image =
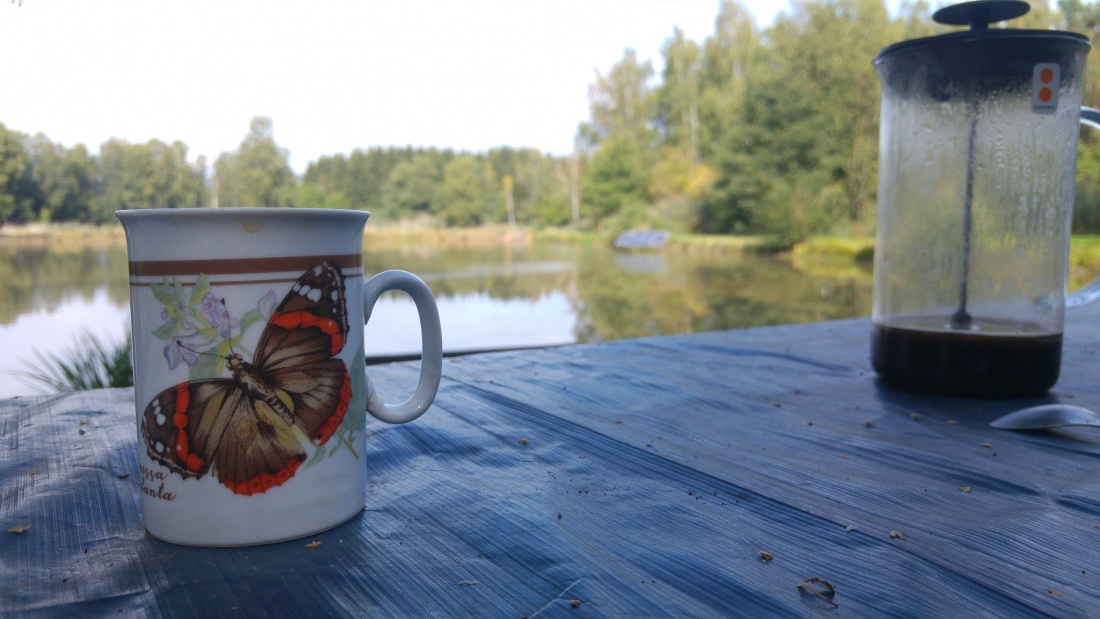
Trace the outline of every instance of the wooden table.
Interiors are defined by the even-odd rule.
[[[310,538],[259,547],[210,550],[172,545],[147,537],[141,521],[132,390],[112,390],[0,400],[0,615],[221,616],[651,617],[766,616],[957,617],[1100,616],[1100,433],[1012,433],[988,428],[988,421],[1023,404],[1060,400],[1100,408],[1100,306],[1069,313],[1062,380],[1046,399],[990,401],[956,399],[898,393],[879,385],[868,365],[869,322],[865,319],[625,341],[448,359],[437,403],[424,418],[406,426],[370,423],[368,509],[347,524]],[[397,362],[370,369],[378,384],[412,384],[418,365]],[[797,585],[812,577],[827,581],[836,591],[828,601]]]

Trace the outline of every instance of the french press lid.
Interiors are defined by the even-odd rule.
[[[1028,3],[1022,0],[977,0],[944,7],[936,11],[933,15],[933,20],[941,24],[947,25],[968,26],[973,30],[986,30],[990,23],[1005,21],[1025,15],[1030,9]]]
[[[1018,52],[1025,51],[1031,45],[1045,50],[1050,44],[1088,47],[1088,38],[1081,34],[1066,31],[1046,30],[1033,30],[1002,28],[992,29],[988,25],[1024,16],[1030,9],[1029,4],[1022,0],[975,0],[941,8],[933,14],[933,20],[943,25],[968,26],[969,30],[958,31],[896,43],[883,48],[875,59],[875,65],[892,56],[910,51],[919,51],[940,46],[955,47],[960,44],[972,51],[987,45],[1006,44]]]
[[[1030,80],[1035,66],[1059,66],[1061,79],[1075,80],[1080,77],[1071,73],[1084,64],[1075,60],[1088,52],[1090,45],[1087,36],[1066,31],[989,28],[990,24],[1022,16],[1031,9],[1024,0],[976,0],[941,8],[933,14],[933,20],[945,25],[969,26],[969,29],[895,43],[882,49],[873,62],[882,79],[884,90],[900,96],[924,95],[940,101],[955,100],[974,100],[993,93],[1016,92],[1020,79]]]

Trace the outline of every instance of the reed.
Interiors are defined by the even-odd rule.
[[[122,343],[103,341],[87,328],[70,348],[60,353],[45,355],[36,349],[32,350],[36,361],[20,360],[27,370],[13,372],[21,382],[44,393],[133,386],[133,371],[130,352],[131,338],[128,332]]]

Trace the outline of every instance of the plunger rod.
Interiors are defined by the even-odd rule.
[[[951,318],[951,328],[961,330],[970,329],[972,324],[972,318],[967,310],[971,244],[973,197],[974,193],[974,155],[977,120],[977,112],[971,115],[969,127],[965,195],[964,199],[962,253],[959,295],[959,307]]]

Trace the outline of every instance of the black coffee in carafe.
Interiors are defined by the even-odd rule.
[[[1059,376],[1063,334],[1037,334],[1033,325],[1002,324],[997,331],[959,331],[948,328],[937,329],[917,326],[922,323],[929,324],[927,320],[914,320],[907,326],[874,324],[872,330],[872,365],[881,378],[889,385],[904,389],[968,397],[1020,397],[1042,395],[1055,384]]]

